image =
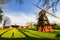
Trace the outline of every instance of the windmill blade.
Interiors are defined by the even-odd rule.
[[[44,9],[41,8],[37,5],[33,3],[32,3],[34,6],[42,10]]]
[[[42,10],[44,9],[40,8],[39,6],[33,3],[32,3],[34,6]],[[42,15],[40,14],[40,15]],[[45,10],[44,10],[45,11]]]
[[[38,15],[39,13],[40,12],[36,12],[34,13]]]
[[[51,5],[50,1],[49,3],[48,3],[45,5],[44,10],[48,10]]]
[[[55,18],[60,18],[54,14],[51,13],[46,11],[46,12],[52,16],[57,17]]]
[[[38,14],[39,12],[35,12],[36,15],[37,13],[36,18],[37,21],[39,17]]]
[[[41,8],[37,5],[33,3],[34,6],[40,9],[45,11],[52,16],[57,17],[55,18],[60,18],[55,15]]]

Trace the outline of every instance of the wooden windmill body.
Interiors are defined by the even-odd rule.
[[[52,27],[49,23],[49,21],[46,15],[46,11],[42,10],[41,10],[38,15],[39,15],[39,16],[37,24],[37,30],[39,31],[48,32],[52,32]],[[51,27],[51,28],[50,29],[50,27]]]
[[[40,9],[42,10],[39,12],[38,16],[39,16],[37,24],[37,30],[39,31],[48,32],[52,32],[53,30],[52,31],[52,26],[50,24],[48,19],[46,15],[46,13],[50,14],[50,15],[55,17],[58,18],[58,17],[51,13],[45,10],[40,8],[38,5],[32,4],[35,6]]]
[[[39,12],[38,17],[39,15],[38,22],[37,26],[42,26],[49,25],[49,21],[46,15],[46,11],[43,10]]]

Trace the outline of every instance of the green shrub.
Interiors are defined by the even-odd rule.
[[[55,25],[54,24],[53,29],[57,29],[60,30],[60,25]]]

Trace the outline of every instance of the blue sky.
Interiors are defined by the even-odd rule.
[[[14,0],[12,1],[5,6],[5,7],[7,11],[5,12],[21,12],[19,11],[28,13],[32,12],[35,12],[36,9],[35,8],[32,4],[34,1],[34,3],[38,2],[33,0],[32,2],[32,0],[28,0],[24,1],[23,5],[21,7],[20,4],[16,3],[16,1]]]
[[[11,20],[11,24],[15,24],[24,25],[28,22],[37,22],[36,17],[36,16],[35,12],[39,12],[40,9],[39,9],[32,5],[32,3],[37,3],[39,1],[35,0],[24,0],[24,2],[22,6],[19,5],[21,4],[19,4],[14,0],[13,0],[7,4],[4,5],[4,9],[2,10],[4,10],[3,14],[6,16],[9,16]],[[51,19],[52,17],[48,15],[50,17],[48,17],[50,21],[56,20],[54,21],[58,20],[57,21],[59,20],[55,18]],[[60,11],[59,10],[60,8],[58,8],[58,12],[57,10],[56,15],[59,16],[60,14],[59,13]],[[59,4],[58,6],[60,6]],[[57,15],[57,13],[58,13],[58,14]]]

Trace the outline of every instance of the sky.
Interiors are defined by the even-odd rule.
[[[26,25],[27,22],[33,22],[37,23],[36,17],[37,18],[36,16],[38,15],[34,12],[39,12],[41,10],[37,8],[31,3],[37,3],[39,1],[35,0],[24,0],[24,3],[21,5],[16,2],[16,0],[13,0],[7,4],[5,4],[3,5],[4,9],[3,8],[4,13],[3,11],[4,16],[8,16],[11,20],[11,24],[14,25],[15,24],[22,25]],[[47,15],[50,22],[56,22],[60,23],[59,19],[60,21],[60,19],[55,18],[49,15]],[[58,8],[58,9],[55,15],[60,16],[59,12],[60,14],[60,12],[59,8],[60,9],[59,7]],[[58,6],[59,6],[60,6],[59,4]]]

